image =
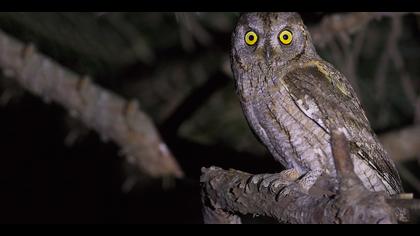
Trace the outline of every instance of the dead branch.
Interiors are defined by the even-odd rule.
[[[110,138],[120,146],[128,161],[134,164],[142,171],[154,177],[171,175],[179,177],[183,176],[183,172],[165,144],[161,139],[151,119],[143,112],[139,108],[137,103],[133,101],[127,101],[121,97],[94,84],[87,77],[83,78],[70,70],[60,65],[41,53],[36,51],[33,45],[25,45],[21,42],[0,31],[0,66],[6,76],[14,78],[23,87],[34,94],[42,97],[46,101],[56,102],[68,110],[70,114],[83,121],[85,125],[95,130],[105,139]]]
[[[382,193],[368,191],[353,171],[353,165],[348,152],[347,140],[342,133],[332,132],[332,146],[339,184],[339,190],[334,194],[327,194],[331,192],[327,189],[334,189],[331,185],[335,180],[328,176],[322,175],[309,191],[303,190],[295,179],[287,178],[281,174],[267,174],[253,175],[235,170],[226,171],[216,167],[212,167],[208,169],[203,168],[201,180],[202,186],[202,199],[204,207],[204,223],[241,223],[236,214],[244,214],[261,215],[273,217],[280,222],[295,223],[397,223],[394,209],[386,201],[386,196]]]

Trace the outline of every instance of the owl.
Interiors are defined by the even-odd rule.
[[[247,13],[241,15],[232,35],[231,62],[237,93],[245,116],[251,129],[275,159],[288,169],[293,169],[302,175],[311,171],[320,171],[334,177],[336,173],[331,148],[330,136],[333,129],[344,133],[349,142],[350,153],[354,166],[354,170],[366,188],[372,191],[382,191],[390,195],[402,192],[401,181],[394,164],[378,140],[371,127],[357,96],[345,76],[317,54],[310,35],[299,14],[295,13]]]

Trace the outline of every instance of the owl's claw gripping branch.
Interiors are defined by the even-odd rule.
[[[170,176],[183,177],[183,172],[175,159],[160,137],[157,130],[152,121],[146,114],[139,109],[135,102],[129,102],[119,96],[96,85],[86,78],[80,76],[58,64],[51,59],[36,51],[32,45],[28,46],[0,31],[0,67],[7,76],[12,77],[23,87],[34,94],[42,97],[46,100],[56,102],[68,110],[73,116],[77,116],[87,126],[95,130],[102,136],[111,139],[120,146],[128,161],[133,164],[144,173],[154,177]]]
[[[394,208],[387,203],[386,195],[379,192],[372,192],[366,189],[353,170],[353,165],[347,150],[347,139],[341,133],[333,132],[332,137],[334,158],[339,178],[339,191],[334,194],[328,190],[334,182],[331,178],[323,175],[316,181],[311,190],[315,189],[325,191],[307,191],[299,184],[299,180],[288,178],[281,174],[271,174],[253,175],[235,170],[225,170],[215,167],[203,168],[201,180],[204,219],[205,223],[241,223],[239,214],[262,215],[272,217],[280,222],[295,223],[397,223]]]

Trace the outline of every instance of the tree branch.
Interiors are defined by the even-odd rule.
[[[392,131],[379,136],[379,138],[384,147],[389,153],[393,160],[397,162],[401,162],[413,159],[420,154],[420,139],[418,138],[420,135],[420,125],[409,126],[404,128],[400,130]]]
[[[139,109],[138,104],[134,101],[127,101],[121,97],[92,83],[89,78],[80,76],[58,64],[51,59],[36,51],[33,45],[25,45],[21,42],[0,31],[0,66],[6,76],[13,77],[23,87],[34,94],[42,97],[46,101],[56,102],[68,110],[70,114],[80,119],[86,125],[95,130],[105,139],[109,138],[122,147],[122,151],[129,162],[134,164],[142,171],[154,177],[169,175],[183,177],[183,172],[167,147],[160,137],[151,119]]]
[[[235,170],[226,171],[216,167],[203,168],[201,180],[202,186],[202,198],[205,211],[204,218],[205,223],[241,223],[236,214],[249,214],[273,217],[280,222],[295,223],[397,223],[395,211],[387,202],[384,193],[368,191],[354,172],[353,165],[348,152],[348,144],[344,134],[337,132],[332,132],[332,146],[338,179],[339,189],[336,193],[332,193],[327,190],[335,187],[330,185],[337,182],[332,178],[323,174],[309,191],[304,190],[296,179],[288,177],[282,173],[253,175]],[[315,189],[322,191],[311,191]]]
[[[379,19],[383,17],[401,16],[412,12],[353,12],[351,13],[339,13],[333,14],[329,16],[324,17],[320,23],[315,26],[310,27],[309,30],[313,39],[317,46],[323,48],[331,42],[334,38],[338,36],[348,38],[348,36],[357,32],[362,29],[371,21],[375,19]],[[416,12],[411,14],[417,14]]]
[[[162,126],[162,130],[165,130],[169,136],[177,135],[176,134],[180,126],[194,114],[213,94],[228,83],[229,81],[226,75],[221,72],[218,72],[212,76],[202,85],[195,89],[181,102],[170,116],[163,122]]]
[[[330,42],[338,35],[342,35],[342,36],[354,33],[361,29],[368,23],[378,15],[367,12],[356,12],[354,13],[345,13],[347,14],[340,13],[329,16],[324,17],[320,23],[310,28],[309,29],[314,42],[321,48],[325,47]]]

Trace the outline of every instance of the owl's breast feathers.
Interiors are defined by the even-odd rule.
[[[398,193],[402,191],[401,182],[394,164],[379,142],[375,134],[371,128],[369,122],[357,97],[354,91],[346,78],[331,65],[321,60],[312,60],[306,63],[302,63],[288,71],[283,78],[280,79],[280,83],[284,86],[296,106],[310,119],[329,134],[331,129],[340,129],[345,133],[350,143],[350,150],[353,157],[363,161],[369,168],[363,169],[363,172],[372,172],[366,175],[375,175],[379,176],[388,193]],[[355,169],[359,168],[355,162]]]

